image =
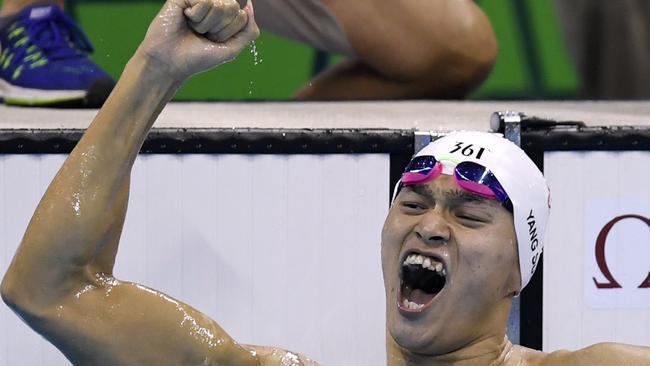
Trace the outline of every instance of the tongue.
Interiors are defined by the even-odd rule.
[[[419,304],[423,305],[428,303],[434,298],[436,294],[430,294],[423,291],[419,289],[415,289],[413,290],[412,290],[408,297],[408,300],[417,304]]]

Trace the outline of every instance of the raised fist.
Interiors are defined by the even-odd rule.
[[[208,70],[218,65],[232,60],[251,42],[260,34],[254,19],[253,4],[249,1],[242,10],[237,0],[168,0],[151,24],[138,52],[153,59],[168,71],[173,78],[184,80],[197,73]]]

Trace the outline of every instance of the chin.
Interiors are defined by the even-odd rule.
[[[410,352],[408,353],[423,354],[430,354],[431,343],[426,336],[419,336],[407,331],[401,332],[400,330],[395,332],[390,332],[395,342],[401,349]]]
[[[397,314],[393,314],[393,318],[388,325],[388,331],[393,340],[401,349],[410,353],[428,355],[433,355],[446,353],[445,346],[439,342],[442,338],[435,335],[435,329],[430,325],[428,325],[421,321],[411,321],[403,319],[399,320],[401,315]]]

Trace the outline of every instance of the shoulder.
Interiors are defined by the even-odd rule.
[[[580,366],[607,366],[611,365],[624,366],[635,366],[639,365],[650,366],[650,348],[646,347],[628,345],[613,343],[599,343],[583,349],[575,351],[558,351],[545,355],[541,363],[538,364],[541,366],[571,365]]]
[[[255,346],[245,345],[244,347],[250,351],[253,354],[258,357],[261,366],[281,366],[285,365],[302,366],[320,366],[318,363],[302,355],[281,349],[274,347]]]

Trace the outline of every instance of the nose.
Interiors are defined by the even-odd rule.
[[[449,241],[450,235],[450,230],[448,224],[442,215],[435,210],[425,215],[415,228],[415,233],[416,237],[428,245],[434,245],[445,244]]]

